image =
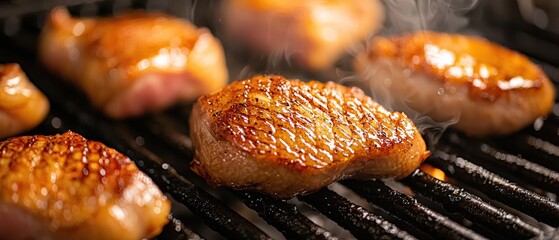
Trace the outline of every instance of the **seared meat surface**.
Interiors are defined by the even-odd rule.
[[[40,39],[40,57],[45,65],[82,89],[94,105],[113,118],[133,117],[148,112],[159,111],[177,102],[193,100],[201,95],[223,87],[227,81],[227,71],[222,47],[218,40],[206,29],[198,29],[189,22],[159,13],[131,12],[108,18],[72,18],[66,9],[57,8],[52,11]]]
[[[68,132],[60,135],[50,136],[28,136],[12,138],[0,143],[0,239],[18,240],[23,239],[124,239],[137,240],[154,236],[160,232],[163,226],[167,222],[170,209],[170,202],[160,191],[150,178],[141,172],[129,158],[98,142],[88,140],[73,132]]]
[[[291,0],[278,1],[274,0],[226,0],[222,6],[224,31],[228,33],[228,36],[243,42],[253,50],[281,59],[284,56],[304,68],[313,69],[323,69],[329,67],[344,53],[360,41],[368,37],[381,26],[383,15],[382,5],[376,0],[355,0],[351,1],[335,0],[309,0],[305,1]]]
[[[6,64],[0,66],[0,139],[8,137],[30,129],[40,124],[48,113],[50,104],[46,96],[32,84],[18,64]]]
[[[250,79],[235,82],[218,91],[201,97],[194,106],[190,121],[191,137],[197,154],[191,165],[192,169],[207,180],[211,185],[255,190],[280,198],[289,198],[299,194],[315,191],[338,180],[348,178],[367,179],[374,178],[405,177],[418,167],[428,155],[424,141],[412,122],[404,114],[388,111],[365,95],[360,89],[345,87],[334,83],[304,82],[286,79],[280,76],[256,76]]]
[[[372,40],[368,51],[359,56],[355,65],[356,71],[366,80],[362,83],[370,88],[375,98],[402,111],[412,110],[430,116],[437,121],[458,121],[453,127],[469,135],[478,137],[507,134],[525,127],[539,117],[545,116],[550,113],[554,102],[555,90],[552,84],[543,71],[525,56],[477,37],[429,32],[420,32],[412,34],[388,38],[378,37]]]

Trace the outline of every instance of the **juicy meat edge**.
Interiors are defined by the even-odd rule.
[[[351,178],[363,180],[394,177],[398,179],[409,175],[429,156],[429,152],[425,150],[426,146],[420,133],[416,130],[412,141],[396,144],[386,152],[375,157],[364,159],[355,159],[338,164],[332,164],[321,169],[313,168],[297,169],[288,165],[270,161],[259,161],[245,151],[235,146],[231,143],[221,138],[212,130],[208,114],[204,112],[197,102],[193,108],[190,119],[190,133],[193,145],[196,151],[194,160],[190,163],[192,170],[205,179],[213,187],[224,186],[239,189],[255,190],[277,198],[288,199],[300,194],[310,193],[339,180]],[[402,155],[408,157],[401,160]]]

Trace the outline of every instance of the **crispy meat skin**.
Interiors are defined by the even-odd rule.
[[[28,136],[12,138],[0,143],[0,220],[0,235],[10,239],[138,239],[153,236],[160,232],[167,219],[170,209],[170,203],[149,178],[139,170],[129,158],[98,142],[87,140],[74,132],[68,132],[61,135],[49,136]],[[14,222],[6,219],[22,219]]]
[[[250,79],[235,82],[219,91],[201,97],[196,104],[191,115],[191,135],[196,151],[196,158],[191,164],[192,169],[213,185],[258,190],[278,198],[288,198],[301,193],[312,192],[342,178],[369,178],[404,177],[411,173],[428,156],[423,139],[411,121],[403,114],[389,112],[365,95],[358,88],[349,88],[330,82],[325,84],[317,82],[306,83],[296,80],[288,80],[280,76],[257,76]]]
[[[49,110],[50,105],[46,96],[31,83],[26,75],[18,64],[6,64],[0,66],[0,138],[3,138],[14,135],[37,126],[45,117]]]
[[[304,1],[294,0],[277,1],[273,0],[226,0],[222,6],[224,30],[233,38],[239,39],[252,49],[273,56],[286,56],[294,60],[297,65],[310,69],[322,69],[330,67],[340,56],[360,41],[364,40],[381,26],[383,15],[382,5],[376,0],[355,0],[351,1],[337,0],[308,0]]]
[[[81,88],[96,107],[101,108],[109,117],[120,118],[137,116],[147,112],[159,111],[178,101],[189,101],[224,86],[227,81],[227,71],[222,47],[218,40],[205,28],[198,29],[187,21],[159,13],[150,13],[139,11],[130,12],[107,18],[72,18],[66,9],[56,8],[50,14],[40,40],[39,52],[41,59],[46,66]]]
[[[356,69],[370,84],[373,94],[386,100],[397,109],[408,107],[431,116],[438,121],[445,121],[455,118],[459,119],[454,127],[470,135],[480,137],[496,134],[507,134],[518,130],[534,121],[538,117],[545,116],[550,112],[554,101],[555,89],[543,71],[523,55],[489,42],[481,38],[461,35],[429,32],[420,32],[412,34],[387,38],[379,37],[372,40],[368,52],[359,55],[356,62]],[[398,106],[402,102],[406,102],[406,106]]]

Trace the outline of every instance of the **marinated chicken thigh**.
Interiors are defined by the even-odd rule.
[[[226,0],[222,6],[224,31],[230,36],[243,42],[252,49],[273,56],[285,56],[290,60],[294,60],[296,64],[309,69],[323,69],[332,65],[340,56],[351,48],[357,43],[372,34],[381,26],[383,15],[382,5],[376,0],[355,0],[351,1],[335,0],[309,0],[305,1],[291,0],[284,1],[266,0]]]
[[[32,84],[18,64],[6,64],[0,66],[0,139],[8,137],[30,129],[40,124],[46,116],[49,111],[49,102],[46,96]]]
[[[368,51],[358,56],[355,67],[360,76],[364,78],[363,86],[369,86],[375,98],[401,111],[413,110],[429,116],[438,121],[458,121],[453,127],[469,135],[479,137],[512,133],[528,125],[538,118],[549,114],[554,103],[555,91],[554,87],[543,71],[525,56],[477,37],[429,32],[419,32],[412,34],[388,38],[378,37],[371,42]]]
[[[50,136],[28,136],[11,138],[0,143],[0,239],[18,240],[29,239],[86,239],[97,240],[101,239],[136,240],[156,236],[167,222],[170,209],[170,202],[160,191],[150,178],[141,172],[129,158],[98,142],[88,140],[73,132],[68,132],[60,135]]]
[[[222,47],[218,40],[206,29],[198,29],[190,23],[184,20],[158,13],[132,12],[109,18],[72,18],[66,9],[56,8],[51,13],[40,39],[40,56],[45,65],[82,89],[94,105],[113,118],[133,117],[148,112],[159,111],[177,102],[192,100],[201,95],[223,87],[227,81],[227,71]]]
[[[191,164],[192,169],[207,180],[211,185],[255,190],[280,198],[289,198],[299,194],[315,191],[338,180],[348,178],[366,179],[375,178],[402,178],[414,171],[428,155],[424,141],[412,122],[404,114],[388,111],[365,95],[360,89],[345,87],[334,83],[304,82],[286,79],[280,76],[256,76],[250,79],[235,82],[220,90],[199,98],[192,111],[190,121],[191,137],[197,153]]]

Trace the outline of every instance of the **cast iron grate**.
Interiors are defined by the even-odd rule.
[[[550,238],[559,225],[559,206],[556,195],[559,191],[559,106],[551,116],[520,132],[502,139],[477,140],[449,131],[442,136],[426,163],[443,170],[446,178],[443,182],[420,170],[400,182],[366,181],[343,181],[312,194],[287,201],[273,199],[253,192],[209,188],[206,183],[187,168],[193,155],[187,124],[190,106],[179,106],[164,113],[131,120],[118,122],[107,119],[89,105],[84,97],[78,91],[44,69],[36,59],[36,42],[47,10],[57,5],[66,4],[76,15],[109,15],[124,9],[135,8],[166,11],[190,19],[201,25],[210,23],[204,11],[212,7],[215,2],[179,1],[105,1],[101,0],[47,1],[37,5],[27,0],[14,1],[0,1],[0,21],[2,33],[0,40],[0,62],[18,62],[37,86],[49,96],[53,107],[46,120],[37,128],[27,133],[52,134],[72,130],[113,147],[134,159],[141,170],[147,173],[165,193],[174,200],[173,214],[159,239],[237,238],[250,239],[288,238],[293,239],[333,239],[354,237],[361,239],[469,239]],[[557,85],[559,81],[557,63],[540,61],[546,56],[529,55],[540,64]],[[513,47],[527,54],[531,52],[526,46],[515,42]],[[175,6],[184,6],[184,11],[177,11]]]

